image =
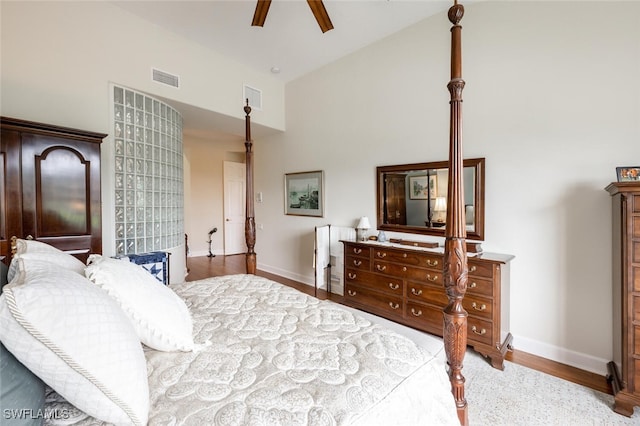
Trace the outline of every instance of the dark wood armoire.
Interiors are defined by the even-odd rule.
[[[72,253],[82,260],[86,260],[89,253],[101,253],[102,240],[101,233],[100,145],[106,134],[97,133],[4,117],[0,117],[1,129],[0,160],[0,255],[5,263],[10,261],[11,237],[24,238],[33,238]]]
[[[606,189],[612,197],[613,241],[613,276],[614,316],[613,320],[614,358],[608,365],[609,375],[615,394],[615,411],[626,416],[632,416],[635,406],[640,406],[640,181],[638,182],[619,182],[610,184]]]

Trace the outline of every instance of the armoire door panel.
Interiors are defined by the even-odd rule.
[[[91,182],[100,179],[99,152],[96,145],[74,140],[44,135],[23,135],[22,146],[23,223],[24,232],[38,240],[45,241],[61,249],[82,252],[94,251],[91,240],[93,222],[92,217],[100,217],[100,194],[95,192],[95,186]]]
[[[79,153],[65,148],[57,147],[46,151],[44,155],[36,157],[36,186],[36,216],[39,220],[38,227],[40,237],[54,237],[68,235],[86,235],[91,233],[90,227],[91,207],[87,184],[90,179],[90,169]]]
[[[105,134],[91,132],[10,118],[2,117],[2,130],[1,151],[3,158],[3,179],[0,183],[0,195],[3,199],[0,230],[0,254],[7,256],[5,262],[10,258],[10,238],[14,236],[21,238],[31,237],[77,255],[83,261],[89,253],[102,253],[100,167],[100,144]]]
[[[21,139],[20,132],[3,128],[0,135],[0,152],[2,156],[2,188],[0,195],[2,202],[0,208],[4,211],[1,215],[0,256],[4,256],[4,263],[8,264],[10,260],[10,239],[12,235],[22,235],[22,217],[21,213],[22,197],[20,186],[20,153]]]

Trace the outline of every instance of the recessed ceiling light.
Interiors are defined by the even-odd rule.
[[[281,71],[279,67],[275,66],[271,67],[270,71],[275,74],[281,73],[279,72]]]

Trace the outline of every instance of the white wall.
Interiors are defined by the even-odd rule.
[[[485,2],[469,6],[463,20],[464,134],[464,157],[486,157],[486,250],[516,255],[511,267],[511,330],[516,348],[603,374],[612,355],[611,231],[610,198],[603,188],[615,178],[615,166],[640,163],[640,8],[639,3],[579,2]],[[257,238],[258,267],[312,284],[313,227],[322,224],[354,225],[359,216],[375,217],[375,166],[447,159],[449,114],[448,99],[450,24],[443,13],[286,85],[287,132],[256,143],[257,177],[256,191],[263,191],[265,203],[256,205],[256,222],[265,226]],[[283,215],[283,173],[320,169],[325,170],[326,210],[324,219]]]

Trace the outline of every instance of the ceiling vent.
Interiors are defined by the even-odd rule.
[[[258,110],[262,110],[262,91],[247,85],[244,85],[243,100],[248,100],[250,106],[254,109]]]
[[[175,88],[179,88],[179,76],[173,75],[169,73],[153,68],[152,71],[152,77],[153,81],[170,86]]]

